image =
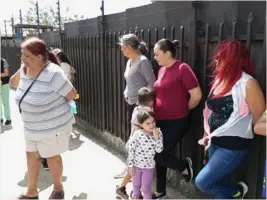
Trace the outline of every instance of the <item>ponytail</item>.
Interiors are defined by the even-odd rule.
[[[143,55],[147,55],[148,54],[148,50],[145,42],[143,41],[141,41],[139,45],[139,52]]]
[[[56,64],[60,66],[60,64],[57,59],[55,55],[55,54],[50,51],[48,53],[47,59],[53,63]]]

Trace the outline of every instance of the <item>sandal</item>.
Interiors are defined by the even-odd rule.
[[[50,199],[64,199],[64,195],[65,196],[64,190],[61,190],[59,191],[56,190],[52,192],[49,198]]]
[[[21,195],[17,198],[20,199],[24,200],[25,198],[25,200],[28,199],[39,199],[39,196],[38,195],[34,197],[32,197],[25,195],[21,194],[23,195]]]

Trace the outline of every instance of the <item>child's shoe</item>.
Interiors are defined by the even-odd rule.
[[[117,187],[116,190],[117,197],[118,196],[122,199],[129,199],[129,197],[126,191],[126,188],[124,187]]]

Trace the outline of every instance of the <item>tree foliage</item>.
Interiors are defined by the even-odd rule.
[[[55,3],[55,7],[51,6],[39,7],[38,12],[39,10],[39,21],[41,25],[49,25],[53,26],[55,30],[58,30],[59,24],[59,22],[58,13],[57,8]],[[36,2],[35,2],[32,0],[29,1],[30,5],[30,6],[28,10],[24,16],[24,21],[29,24],[37,24],[37,13]],[[76,14],[72,17],[71,18],[68,14],[71,8],[67,7],[64,13],[65,16],[61,16],[61,23],[63,29],[65,23],[84,19],[84,17],[83,15],[79,16]]]

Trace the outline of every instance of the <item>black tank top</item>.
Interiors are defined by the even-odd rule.
[[[210,131],[211,133],[218,128],[227,122],[231,115],[234,109],[233,108],[233,100],[232,95],[229,95],[217,98],[211,98],[214,96],[213,91],[208,97],[207,101],[207,105],[208,107],[212,112],[208,120],[208,123],[210,127]],[[211,143],[221,147],[223,148],[235,150],[242,150],[247,149],[249,145],[250,139],[247,139],[236,136],[226,136],[218,137],[214,136],[211,141]]]

